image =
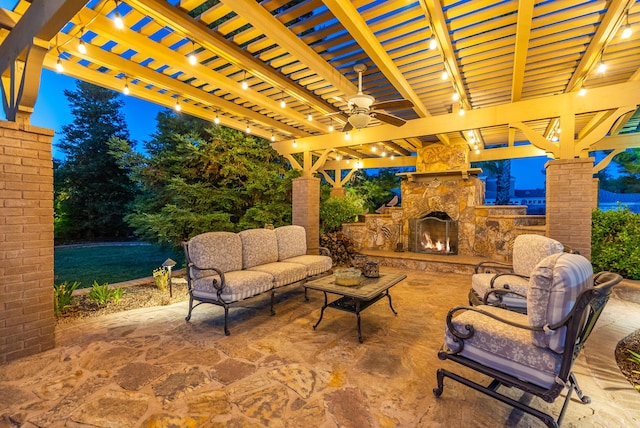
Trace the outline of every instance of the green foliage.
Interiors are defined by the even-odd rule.
[[[104,283],[103,285],[99,285],[95,280],[88,295],[89,299],[101,306],[105,306],[112,301],[117,304],[120,300],[124,292],[123,288],[121,287],[111,290],[108,283]]]
[[[400,178],[396,174],[396,169],[386,169],[381,171],[376,175],[368,175],[365,170],[360,170],[355,173],[349,185],[350,188],[364,200],[363,206],[365,211],[372,213],[381,206],[389,202],[395,195],[393,189],[398,188],[400,184]]]
[[[166,291],[168,287],[169,277],[169,270],[165,267],[159,267],[154,269],[152,274],[154,279],[155,284],[158,289],[162,291]]]
[[[637,353],[632,350],[628,349],[627,350],[631,355],[632,356],[628,358],[628,360],[637,364],[640,365],[640,354]],[[640,370],[632,370],[633,373],[640,374]],[[636,384],[635,387],[640,390],[640,384]]]
[[[122,144],[118,147],[120,164],[130,169],[141,192],[126,220],[145,241],[171,244],[177,246],[180,242],[197,234],[213,230],[226,231],[236,231],[263,226],[266,222],[278,226],[291,223],[291,179],[299,175],[298,171],[291,171],[287,162],[274,151],[266,140],[185,115],[179,116],[169,110],[158,114],[158,130],[151,141],[145,143],[146,157],[127,150]]]
[[[335,232],[340,230],[342,224],[356,221],[358,215],[363,213],[364,199],[354,193],[349,193],[343,197],[330,197],[320,205],[320,228],[322,232],[327,233]]]
[[[478,162],[473,164],[472,166],[482,168],[483,172],[492,177],[496,178],[496,205],[508,205],[510,198],[509,196],[511,188],[511,159],[504,159],[506,160],[488,161]]]
[[[57,147],[66,155],[63,161],[57,162],[54,175],[54,198],[56,237],[63,240],[109,238],[129,236],[130,230],[123,217],[134,196],[135,188],[129,179],[127,170],[120,167],[112,153],[109,142],[112,138],[128,140],[128,131],[121,111],[123,104],[119,93],[84,82],[77,81],[75,91],[64,90],[74,119],[72,123],[63,126],[62,138]]]
[[[62,313],[66,311],[68,307],[73,305],[75,301],[73,294],[74,291],[79,287],[80,283],[76,281],[70,284],[66,281],[59,284],[54,284],[54,314],[57,316]]]
[[[616,272],[627,278],[634,279],[640,279],[640,214],[635,214],[627,208],[619,208],[615,210],[605,211],[595,210],[592,215],[592,236],[591,240],[592,248],[591,261],[595,271],[606,270]]]

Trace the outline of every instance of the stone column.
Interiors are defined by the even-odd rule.
[[[592,210],[594,209],[593,172],[594,158],[577,158],[571,159],[550,160],[546,165],[546,233],[548,237],[555,239],[576,250],[589,259],[591,255],[591,228]]]
[[[0,364],[5,362],[53,348],[55,344],[54,336],[55,320],[53,309],[54,266],[53,199],[52,130],[32,126],[22,123],[0,121]]]
[[[299,225],[305,227],[306,231],[308,254],[319,254],[319,215],[320,193],[320,178],[304,176],[293,180],[292,187],[292,224]]]

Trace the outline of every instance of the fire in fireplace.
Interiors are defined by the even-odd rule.
[[[409,250],[414,252],[452,255],[457,254],[458,244],[458,222],[454,220],[444,212],[433,212],[421,218],[413,219],[409,219],[409,240],[408,244]]]

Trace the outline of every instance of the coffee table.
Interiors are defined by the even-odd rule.
[[[391,297],[389,293],[390,288],[406,278],[406,274],[384,273],[380,273],[379,278],[368,278],[362,277],[361,284],[354,286],[344,286],[335,284],[335,275],[326,276],[306,283],[304,285],[306,294],[307,288],[324,292],[324,304],[321,310],[319,319],[313,327],[315,330],[322,320],[324,312],[327,307],[333,308],[356,314],[357,320],[357,329],[359,342],[362,343],[360,312],[386,296],[388,298],[391,311],[396,315],[397,314],[392,305]],[[336,300],[328,303],[328,294],[333,294],[341,296]]]

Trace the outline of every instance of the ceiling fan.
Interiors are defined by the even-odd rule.
[[[411,101],[404,99],[400,99],[378,102],[377,104],[374,97],[364,94],[362,90],[362,79],[363,73],[368,68],[363,64],[355,64],[354,69],[358,74],[358,93],[347,98],[348,112],[348,121],[342,129],[343,133],[354,128],[359,129],[366,127],[370,122],[372,117],[395,126],[401,126],[407,122],[399,117],[392,115],[380,110],[387,109],[410,108],[414,106]]]

